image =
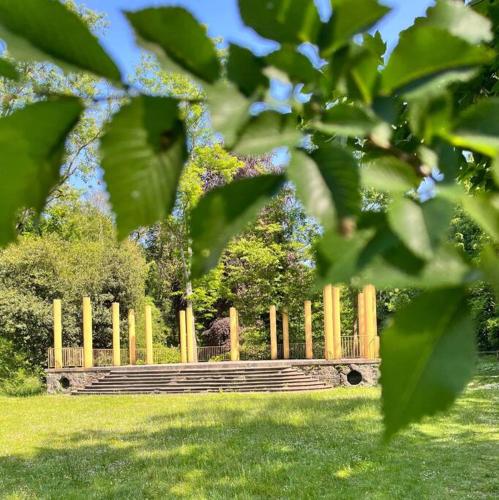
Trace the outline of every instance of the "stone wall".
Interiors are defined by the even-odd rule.
[[[333,387],[342,386],[373,386],[378,383],[379,375],[379,363],[347,363],[325,364],[295,365],[295,367]]]
[[[80,369],[76,370],[67,369],[69,370],[48,370],[46,376],[47,392],[50,394],[69,394],[74,390],[83,388],[87,385],[94,381],[104,377],[111,370],[86,370]]]
[[[274,361],[239,362],[231,363],[224,362],[220,363],[201,363],[188,366],[190,370],[198,368],[202,370],[210,369],[217,370],[221,368],[231,369],[240,366],[260,368],[279,365],[284,366],[291,366],[325,383],[331,387],[344,386],[348,387],[357,386],[373,386],[377,384],[379,377],[379,362],[363,360],[346,360],[342,362],[319,360],[280,360]],[[111,367],[98,367],[89,369],[77,368],[47,371],[47,392],[51,394],[63,393],[70,394],[73,390],[81,389],[93,382],[104,377],[111,371]],[[178,371],[181,366],[177,364],[159,365],[147,369],[170,370]],[[119,371],[136,370],[140,367],[120,367]]]

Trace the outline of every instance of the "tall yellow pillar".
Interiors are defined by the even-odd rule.
[[[186,324],[187,346],[187,354],[188,362],[197,362],[196,349],[195,335],[194,320],[192,306],[189,305],[186,309]]]
[[[358,293],[357,303],[358,325],[358,331],[360,351],[360,356],[367,359],[368,353],[368,344],[366,332],[365,321],[365,296],[363,291]]]
[[[277,340],[277,331],[276,312],[276,308],[273,304],[270,308],[270,331],[271,353],[271,359],[275,361],[278,357]]]
[[[53,323],[54,345],[54,367],[57,369],[63,368],[62,341],[62,305],[60,299],[55,299],[53,302]]]
[[[240,357],[239,339],[238,330],[238,317],[237,310],[233,307],[231,307],[229,312],[230,322],[230,345],[231,361],[239,361]]]
[[[332,299],[333,321],[333,354],[335,359],[342,359],[341,331],[341,311],[340,294],[341,290],[340,287],[332,287]]]
[[[284,310],[282,314],[282,320],[283,342],[283,358],[285,359],[289,359],[290,355],[289,331],[289,318],[287,310]]]
[[[93,351],[92,328],[92,315],[91,302],[89,297],[83,297],[83,336],[84,358],[84,367],[89,368],[93,367]]]
[[[113,347],[113,366],[121,366],[121,357],[120,334],[120,320],[119,303],[112,303],[112,325]]]
[[[145,305],[145,331],[146,353],[146,364],[149,365],[154,364],[153,349],[153,345],[152,322],[152,311],[150,305]]]
[[[313,351],[312,328],[312,306],[311,301],[308,300],[304,302],[305,330],[305,355],[306,359],[313,359]]]
[[[187,363],[187,345],[186,322],[186,314],[185,310],[181,310],[179,315],[180,331],[180,341],[181,363]]]
[[[330,360],[334,359],[334,350],[333,327],[333,302],[332,285],[326,285],[323,290],[324,318],[324,335],[325,349],[324,356],[326,360]]]
[[[365,329],[366,333],[366,344],[365,357],[368,359],[375,359],[375,342],[376,332],[375,293],[375,289],[373,285],[366,285],[364,288]]]
[[[129,349],[129,361],[131,365],[136,365],[136,331],[135,314],[133,309],[130,309],[128,313],[128,325],[129,343],[128,341]]]

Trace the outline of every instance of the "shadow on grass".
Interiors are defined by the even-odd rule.
[[[164,406],[151,411],[152,415],[134,419],[127,428],[85,428],[80,431],[60,432],[29,457],[15,456],[0,458],[0,494],[42,498],[156,498],[179,497],[212,498],[366,498],[421,498],[427,495],[437,498],[454,494],[463,498],[479,490],[468,481],[479,482],[485,496],[498,485],[495,478],[492,450],[497,442],[472,425],[471,413],[489,411],[490,402],[472,393],[470,402],[464,401],[450,416],[398,436],[389,446],[380,444],[381,426],[377,400],[370,397],[344,397],[340,390],[322,393],[287,396],[222,396],[176,399],[170,408],[166,397]],[[129,411],[134,412],[134,400],[130,399]],[[494,475],[486,474],[489,467]]]

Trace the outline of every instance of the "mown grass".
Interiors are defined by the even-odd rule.
[[[381,443],[381,419],[379,409],[379,389],[342,389],[302,394],[253,395],[219,394],[212,395],[89,397],[40,396],[28,398],[0,398],[0,497],[72,499],[109,498],[337,498],[346,499],[497,498],[499,494],[499,385],[497,381],[499,363],[491,361],[481,365],[481,372],[450,413],[424,422],[399,435],[388,446]]]

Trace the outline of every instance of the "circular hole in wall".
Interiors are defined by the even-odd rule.
[[[68,378],[66,377],[61,377],[59,381],[60,384],[63,389],[67,389],[69,388],[71,384]]]
[[[357,385],[361,383],[362,379],[362,374],[359,372],[355,370],[351,370],[347,375],[347,380],[350,385]]]

